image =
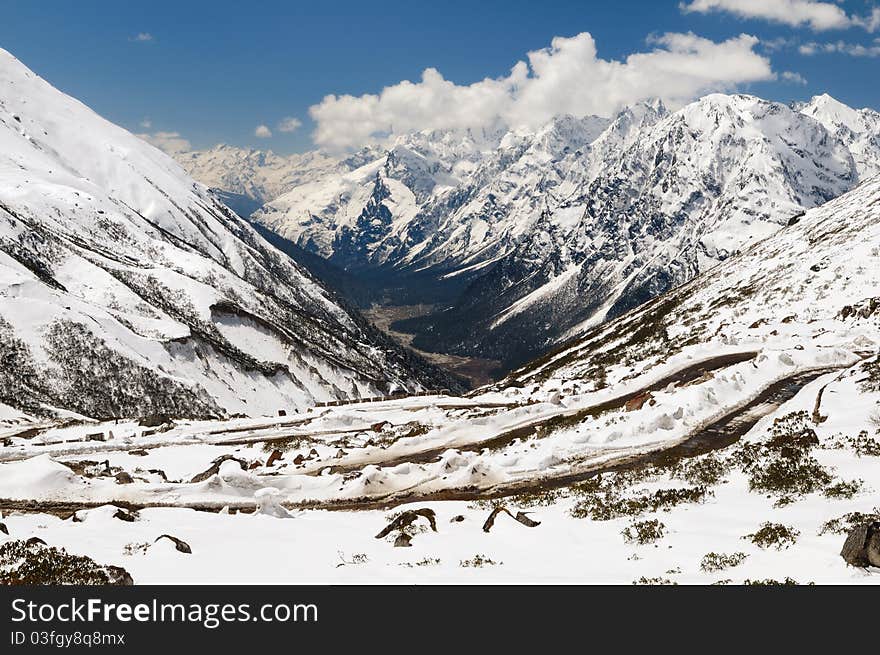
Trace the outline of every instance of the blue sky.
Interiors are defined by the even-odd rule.
[[[784,101],[799,100],[824,91],[851,105],[880,108],[880,12],[875,1],[763,0],[671,0],[599,2],[498,0],[429,2],[352,2],[186,1],[164,2],[0,0],[0,45],[59,88],[87,103],[104,116],[134,131],[178,133],[198,148],[220,142],[291,152],[312,148],[315,128],[322,127],[321,145],[349,146],[389,129],[446,126],[448,109],[440,117],[419,103],[442,109],[446,101],[465,107],[460,121],[520,121],[539,120],[555,102],[566,111],[609,111],[615,105],[595,99],[620,97],[618,104],[654,91],[649,81],[658,62],[670,77],[657,80],[657,89],[677,88],[676,70],[668,70],[665,56],[619,69],[610,60],[624,60],[634,53],[674,50],[671,67],[690,68],[695,62],[720,71],[714,84]],[[589,36],[558,43],[541,84],[531,84],[538,74],[534,69],[511,76],[511,68],[531,52],[549,48],[554,37],[575,37],[586,32]],[[308,111],[328,94],[352,94],[352,102],[323,104],[315,122]],[[359,96],[378,93],[388,86],[400,92],[383,104]],[[288,116],[303,122],[295,131],[281,132],[278,124]],[[583,70],[575,59],[595,46],[596,54]],[[419,84],[425,68],[435,68],[442,77]],[[692,81],[678,89],[678,99],[702,86]],[[691,41],[662,39],[666,33],[693,34]],[[486,77],[504,79],[503,89],[479,83]],[[259,139],[254,130],[264,124],[273,136]],[[531,101],[518,98],[526,85],[531,85]],[[564,84],[551,85],[558,68]],[[756,37],[756,41],[736,41],[743,33]],[[572,99],[565,89],[582,92]],[[417,86],[399,85],[409,79]]]

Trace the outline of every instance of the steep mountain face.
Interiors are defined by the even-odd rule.
[[[638,138],[606,159],[594,160],[593,171],[565,201],[550,205],[526,238],[470,287],[453,309],[408,325],[420,333],[415,345],[431,342],[456,352],[475,351],[516,365],[582,325],[610,319],[688,280],[756,240],[766,237],[794,216],[844,193],[859,180],[850,150],[815,121],[782,105],[747,96],[711,95],[639,131]]]
[[[671,114],[657,101],[628,108],[612,119],[559,117],[535,132],[480,133],[432,132],[399,136],[387,151],[362,152],[358,167],[321,171],[256,212],[252,219],[347,270],[376,274],[403,287],[417,271],[419,289],[430,289],[429,301],[441,304],[434,314],[398,323],[396,327],[415,334],[415,347],[500,360],[507,366],[516,366],[580,329],[619,315],[710,268],[755,241],[767,237],[794,216],[838,196],[880,170],[880,115],[870,110],[854,110],[824,95],[793,108],[749,96],[712,94]],[[381,287],[374,300],[395,301],[395,294]]]
[[[809,103],[795,105],[796,110],[818,121],[847,146],[853,155],[860,179],[867,179],[880,173],[880,113],[871,109],[865,108],[856,110],[825,94],[812,98]]]
[[[384,267],[408,271],[428,267],[443,271],[460,271],[472,265],[481,266],[508,251],[542,213],[546,195],[570,193],[565,184],[571,163],[583,158],[583,150],[609,123],[593,116],[582,120],[562,115],[535,133],[447,131],[416,133],[400,137],[380,157],[349,173],[324,175],[283,195],[254,215],[254,219],[304,247],[349,267]]]
[[[303,407],[317,400],[375,395],[393,389],[445,385],[444,375],[400,351],[345,308],[304,269],[269,244],[167,156],[54,88],[0,49],[0,397],[0,403],[38,414],[63,410],[100,418],[164,413],[185,416],[220,416],[236,413],[260,414]]]
[[[754,244],[695,279],[614,320],[578,333],[566,344],[521,368],[494,386],[500,390],[512,385],[548,391],[575,380],[587,387],[598,389],[654,370],[720,353],[789,351],[818,367],[834,363],[841,351],[858,354],[864,358],[855,381],[867,391],[880,392],[880,222],[880,176],[875,176],[837,199],[809,211],[767,239]],[[780,362],[794,371],[795,363],[781,354]],[[756,361],[756,367],[767,360],[766,355]]]

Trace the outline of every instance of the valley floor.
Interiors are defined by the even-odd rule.
[[[500,365],[500,361],[424,351],[412,346],[414,335],[395,330],[392,324],[407,319],[427,315],[435,309],[435,305],[376,305],[366,310],[362,310],[362,314],[379,329],[387,334],[403,346],[415,352],[428,361],[454,374],[466,378],[475,388],[495,381]]]

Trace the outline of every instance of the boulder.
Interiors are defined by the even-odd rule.
[[[870,521],[854,527],[849,533],[845,541],[840,554],[847,564],[860,567],[875,566],[880,567],[880,521]]]

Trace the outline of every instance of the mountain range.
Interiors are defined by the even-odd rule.
[[[334,161],[327,153],[309,153],[289,178],[292,185],[250,216],[254,221],[337,266],[375,281],[372,296],[358,303],[411,304],[415,287],[419,302],[434,302],[432,313],[396,323],[395,328],[415,334],[413,345],[421,349],[500,360],[506,370],[515,367],[585,328],[610,319],[690,279],[772,233],[797,216],[844,193],[880,171],[880,114],[870,109],[854,110],[826,95],[790,106],[745,95],[712,94],[671,113],[660,101],[639,103],[611,118],[559,116],[535,131],[433,131],[402,135],[384,147],[372,146]],[[236,184],[229,189],[240,193],[248,185]]]

